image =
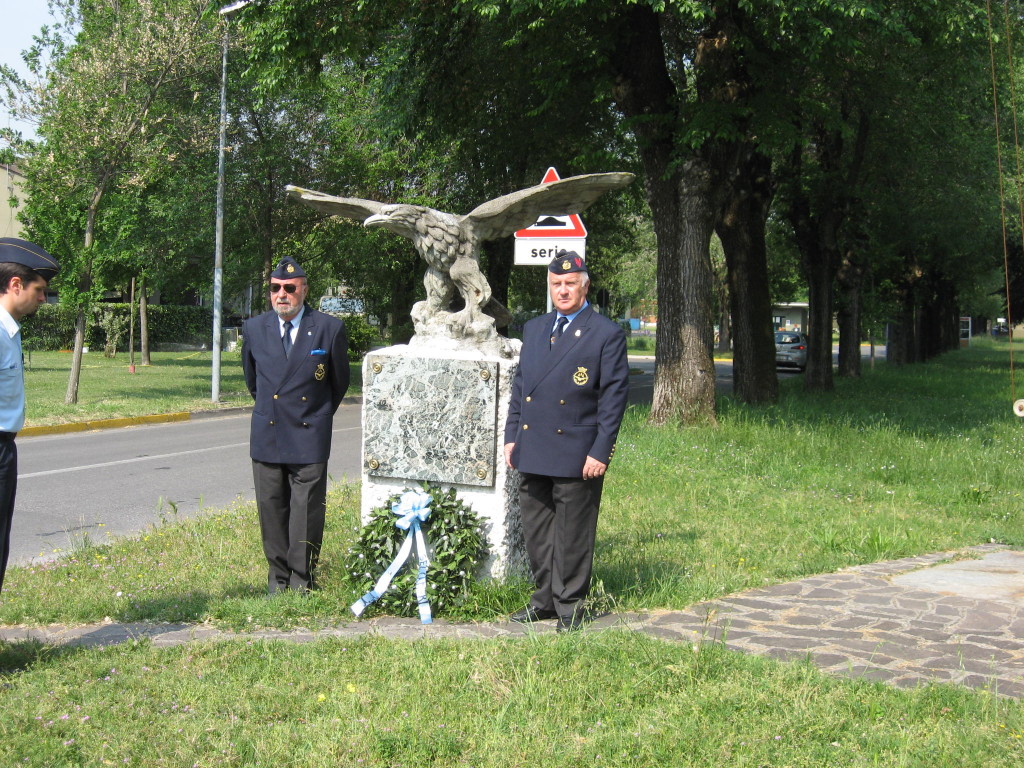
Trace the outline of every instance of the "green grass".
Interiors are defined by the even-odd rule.
[[[77,405],[64,404],[72,360],[70,352],[37,352],[26,353],[26,426],[41,426],[92,420],[205,410],[251,404],[252,400],[244,385],[239,352],[223,352],[221,362],[220,403],[211,403],[212,354],[208,352],[153,352],[151,366],[136,365],[135,374],[129,373],[128,354],[121,353],[111,359],[98,352],[91,352],[83,356]],[[361,381],[361,365],[356,363],[351,365],[353,384],[348,394],[358,394]]]
[[[605,490],[595,560],[595,583],[608,605],[621,610],[676,609],[730,593],[857,564],[947,550],[993,540],[1024,547],[1021,500],[1024,483],[1024,424],[1012,415],[1005,348],[986,346],[949,354],[924,366],[882,367],[859,380],[838,380],[834,393],[805,394],[801,378],[783,381],[780,404],[756,409],[725,399],[717,429],[652,428],[645,424],[646,408],[628,412]],[[0,617],[6,623],[91,622],[108,616],[118,620],[215,621],[234,626],[323,626],[344,615],[360,588],[348,581],[344,560],[358,523],[358,486],[337,486],[331,493],[320,580],[325,588],[308,600],[264,601],[264,572],[255,512],[249,504],[150,530],[139,539],[113,543],[86,540],[68,558],[9,572]],[[525,584],[488,584],[455,611],[458,619],[490,619],[516,607],[529,594]]]
[[[943,686],[901,692],[877,683],[829,679],[803,663],[786,665],[705,646],[694,649],[624,632],[596,635],[538,636],[522,640],[397,642],[374,638],[318,641],[305,646],[279,641],[230,641],[159,650],[144,642],[103,650],[55,650],[27,644],[0,650],[0,663],[15,665],[4,693],[5,715],[0,724],[0,764],[38,767],[122,765],[155,767],[202,766],[440,766],[576,768],[580,766],[769,766],[1004,767],[1024,760],[1020,703]]]
[[[719,647],[675,645],[619,631],[607,633],[473,641],[323,640],[307,645],[245,640],[161,650],[144,641],[106,650],[54,649],[31,643],[0,644],[0,678],[8,714],[0,724],[0,765],[262,766],[267,765],[459,766],[596,765],[635,766],[1003,766],[1024,763],[1024,705],[983,692],[938,685],[902,692],[877,683],[828,678],[805,664],[787,664],[727,652]],[[982,343],[919,366],[880,366],[860,380],[838,380],[834,393],[805,394],[802,379],[784,380],[779,404],[754,408],[724,399],[717,429],[647,428],[644,409],[631,410],[624,425],[602,508],[594,575],[603,600],[618,610],[682,607],[733,592],[857,564],[997,541],[1024,547],[1020,492],[1024,485],[1024,423],[1013,416],[1007,345]],[[345,549],[355,535],[358,487],[337,485],[330,494],[321,591],[307,597],[264,598],[265,572],[254,509],[246,504],[187,521],[169,520],[135,540],[108,544],[87,541],[62,561],[9,570],[0,608],[0,622],[203,621],[238,628],[324,626],[345,619],[354,594],[345,577]],[[452,618],[485,621],[519,607],[529,591],[525,583],[482,586]]]
[[[647,355],[652,356],[655,354],[655,335],[650,335],[630,334],[627,338],[627,351],[631,354]]]

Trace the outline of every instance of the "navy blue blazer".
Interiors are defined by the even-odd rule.
[[[290,354],[286,359],[283,348],[279,321],[275,312],[270,311],[244,322],[242,361],[246,384],[255,401],[251,422],[250,453],[252,459],[266,463],[307,464],[327,462],[330,453],[333,416],[344,396],[349,383],[348,343],[344,323],[339,319],[311,309],[306,305]]]
[[[629,374],[624,330],[615,323],[595,312],[587,305],[572,322],[554,346],[550,345],[551,330],[557,315],[553,312],[531,320],[525,324],[519,364],[513,380],[511,401],[505,428],[505,443],[515,443],[511,458],[513,466],[523,472],[558,477],[581,477],[587,455],[606,464],[611,462],[619,427],[628,402]]]

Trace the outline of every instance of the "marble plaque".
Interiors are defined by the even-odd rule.
[[[498,364],[491,361],[384,355],[370,353],[364,363],[364,405],[363,426],[364,470],[369,476],[389,477],[478,486],[493,486],[495,481]]]

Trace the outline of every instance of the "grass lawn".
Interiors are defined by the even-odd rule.
[[[159,649],[144,641],[106,650],[51,649],[32,643],[0,644],[0,680],[8,714],[0,724],[0,765],[260,766],[264,765],[493,766],[997,766],[1024,764],[1024,704],[942,684],[901,692],[879,683],[832,679],[807,666],[742,656],[715,648],[672,645],[622,632],[505,640],[405,642],[371,638],[344,643],[328,639],[301,646],[255,640]],[[859,380],[837,380],[834,392],[805,394],[801,378],[784,380],[779,404],[752,408],[724,398],[718,428],[648,428],[645,409],[630,410],[606,487],[595,564],[598,597],[614,610],[676,608],[738,591],[856,564],[962,547],[992,540],[1024,547],[1020,494],[1024,483],[1024,423],[1012,415],[1007,344],[982,343],[920,366],[879,367]],[[309,597],[264,598],[265,574],[254,511],[248,504],[179,523],[173,519],[133,540],[110,545],[88,542],[59,562],[9,570],[0,607],[0,622],[208,621],[238,628],[320,626],[343,620],[359,588],[348,580],[345,551],[357,533],[358,487],[339,486],[331,494],[320,591]],[[529,587],[515,583],[482,585],[452,616],[466,621],[492,619],[522,605]]]
[[[78,404],[69,406],[64,403],[73,355],[66,352],[36,352],[26,355],[26,426],[40,426],[91,420],[204,410],[253,404],[252,399],[246,390],[238,352],[223,352],[221,360],[220,403],[211,403],[212,352],[156,352],[151,355],[152,366],[136,365],[135,374],[129,373],[128,355],[120,352],[115,358],[107,358],[97,351],[84,354],[78,394]],[[361,382],[361,365],[351,364],[353,382],[348,394],[358,394]]]

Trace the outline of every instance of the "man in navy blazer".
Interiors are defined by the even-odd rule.
[[[556,311],[532,320],[525,325],[519,364],[515,375],[505,433],[506,464],[520,471],[520,503],[526,544],[536,588],[527,606],[509,618],[522,623],[557,617],[558,632],[580,629],[589,619],[583,603],[589,591],[597,520],[605,473],[615,450],[615,443],[628,398],[628,365],[624,330],[614,322],[596,313],[587,301],[589,278],[585,263],[575,252],[561,250],[548,267],[548,288]]]
[[[289,589],[305,592],[315,587],[314,573],[323,537],[326,506],[327,464],[330,452],[333,417],[349,385],[348,344],[343,321],[312,309],[304,302],[308,289],[305,271],[290,257],[284,257],[270,276],[270,297],[273,309],[244,322],[242,363],[247,386],[255,401],[251,422],[250,449],[263,547],[269,566],[268,586],[270,594]]]

